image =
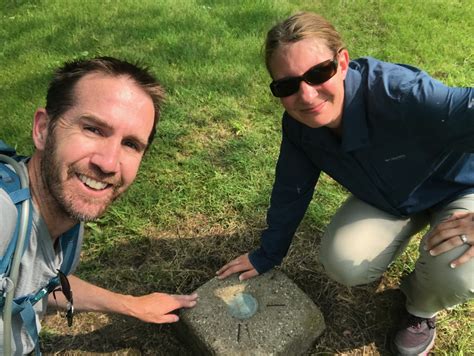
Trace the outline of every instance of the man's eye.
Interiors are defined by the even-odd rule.
[[[140,148],[135,142],[131,141],[126,141],[125,140],[124,145],[133,149],[134,150],[139,151],[140,149]]]
[[[84,130],[89,131],[93,133],[98,134],[98,135],[102,133],[101,132],[97,127],[90,126],[86,126],[85,125]]]

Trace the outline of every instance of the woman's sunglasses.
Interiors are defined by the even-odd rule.
[[[65,318],[67,319],[68,325],[71,328],[73,321],[74,310],[73,301],[73,296],[69,281],[66,275],[61,271],[57,269],[60,287],[53,291],[53,295],[56,300],[55,292],[61,290],[67,301]]]
[[[294,94],[299,91],[301,80],[311,85],[317,85],[325,82],[334,76],[337,72],[338,63],[336,55],[333,59],[322,62],[312,67],[301,76],[286,78],[274,81],[270,85],[271,93],[276,97],[286,97]]]

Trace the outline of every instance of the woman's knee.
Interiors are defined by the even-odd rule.
[[[329,276],[340,283],[348,286],[352,286],[369,283],[379,278],[394,258],[401,252],[408,242],[410,236],[426,223],[425,219],[400,219],[390,215],[354,197],[350,197],[341,207],[332,219],[325,232],[321,242],[320,260]]]
[[[430,288],[437,291],[435,293],[445,293],[454,294],[460,296],[468,296],[472,298],[474,291],[474,261],[470,261],[455,268],[450,268],[450,262],[459,255],[463,251],[456,253],[455,249],[437,257],[427,256],[423,252],[416,266],[417,275],[419,279],[419,283],[425,286],[425,288]]]
[[[350,287],[369,283],[377,278],[379,276],[370,276],[369,265],[368,260],[357,264],[353,261],[349,260],[332,259],[327,256],[321,255],[320,260],[326,273],[330,278],[343,285]]]
[[[390,258],[381,257],[373,254],[373,249],[365,239],[357,239],[353,236],[361,236],[356,232],[352,233],[350,230],[349,233],[339,234],[330,236],[326,233],[322,241],[319,259],[329,277],[346,286],[355,286],[369,283],[377,279],[384,271],[390,260]],[[381,267],[376,267],[381,264]]]
[[[454,278],[451,278],[450,285],[453,293],[461,297],[465,301],[474,297],[474,278],[472,270],[471,271],[460,273],[459,272],[454,274]]]

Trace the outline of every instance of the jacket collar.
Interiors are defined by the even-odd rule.
[[[342,121],[343,125],[342,148],[345,151],[352,151],[369,145],[370,141],[366,116],[366,109],[364,92],[362,84],[362,77],[359,71],[356,70],[351,67],[352,61],[351,63],[344,82],[344,87],[345,93],[344,100]]]

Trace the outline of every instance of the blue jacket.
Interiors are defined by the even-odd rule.
[[[474,88],[451,88],[430,77],[427,73],[410,66],[387,63],[371,58],[362,58],[351,61],[344,85],[345,93],[342,123],[343,128],[342,139],[337,138],[327,127],[311,128],[298,122],[285,112],[282,121],[282,140],[270,205],[267,216],[267,228],[262,235],[260,248],[250,253],[250,261],[260,274],[281,263],[288,250],[295,232],[311,200],[319,175],[323,171],[346,188],[356,197],[397,217],[405,217],[451,200],[462,194],[474,191],[474,153],[474,121]]]

